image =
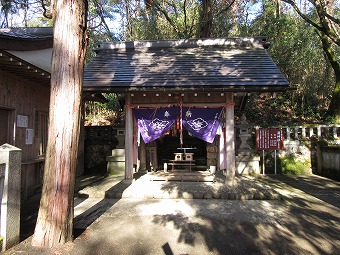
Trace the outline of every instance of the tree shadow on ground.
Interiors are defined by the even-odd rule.
[[[41,196],[41,192],[38,192],[24,201],[23,200],[21,205],[20,230],[20,242],[28,238],[33,235],[38,215],[39,207]],[[86,229],[91,224],[111,207],[117,202],[112,199],[98,199],[99,202],[97,202],[90,207],[79,215],[75,216],[74,221],[74,227],[73,232],[74,234],[74,238],[76,238],[83,233]],[[75,196],[77,196],[77,192],[83,188],[89,185],[98,185],[101,181],[105,180],[104,176],[94,176],[88,177],[84,176],[78,180],[75,189]],[[122,181],[115,184],[108,189],[105,193],[104,197],[109,197],[112,192],[115,194],[120,194],[127,188],[131,185],[131,182],[126,182]],[[74,208],[85,202],[88,198],[88,196],[82,196],[81,198],[75,197],[74,204]]]
[[[22,201],[20,209],[20,241],[22,241],[26,239],[34,233],[34,231],[37,219],[40,201],[41,196],[41,192],[28,198],[26,201]]]
[[[176,229],[180,231],[177,240],[178,243],[184,243],[194,247],[201,246],[203,242],[210,252],[222,254],[258,254],[335,254],[339,251],[338,230],[329,222],[339,222],[339,217],[326,213],[321,213],[312,209],[302,208],[293,206],[289,208],[287,217],[280,219],[279,218],[261,221],[243,220],[238,220],[227,218],[210,217],[199,215],[194,216],[195,220],[182,213],[163,215],[155,215],[153,219],[153,223],[165,226],[170,223]],[[246,203],[249,201],[242,201]]]
[[[181,213],[170,214],[164,215],[155,215],[153,219],[153,223],[165,226],[170,223],[176,229],[180,231],[177,239],[178,243],[184,243],[192,246],[201,245],[203,239],[210,252],[216,252],[220,254],[238,254],[277,254],[337,254],[340,249],[340,243],[338,239],[340,231],[338,224],[340,222],[339,211],[333,207],[323,203],[308,196],[296,196],[287,200],[278,202],[280,206],[275,209],[284,212],[282,215],[270,216],[262,215],[263,220],[260,219],[261,214],[256,216],[256,212],[264,211],[268,211],[265,205],[272,202],[268,201],[258,201],[260,206],[248,212],[250,218],[226,217],[210,216],[200,214],[202,208],[195,208],[196,214],[193,218]],[[164,185],[163,189],[166,190],[175,188],[173,183]],[[241,207],[234,209],[236,214],[247,213]],[[310,184],[305,180],[307,183],[302,186],[310,188],[315,191],[315,184]],[[233,201],[236,203],[250,203],[250,201]],[[284,187],[284,183],[276,183]],[[331,198],[323,200],[327,203]],[[179,191],[182,186],[178,185]]]
[[[74,238],[76,238],[82,234],[91,224],[103,214],[117,202],[117,200],[113,199],[103,199],[91,207],[86,210],[86,211],[79,215],[74,218],[74,226],[73,230]]]
[[[260,249],[256,246],[254,237],[258,236],[259,234],[255,226],[246,222],[230,222],[227,220],[221,219],[217,220],[204,218],[205,224],[193,221],[187,216],[181,213],[176,214],[160,215],[154,215],[153,223],[159,224],[164,226],[171,222],[174,226],[174,228],[180,230],[180,233],[177,240],[180,244],[181,242],[191,246],[200,245],[202,237],[209,251],[217,251],[221,254],[225,254],[228,250],[230,255],[237,250],[237,254],[261,254]],[[238,242],[242,239],[242,244]]]
[[[126,189],[131,185],[131,181],[122,180],[122,181],[112,185],[110,188],[104,191],[104,198],[90,207],[85,211],[79,215],[74,218],[74,238],[76,238],[82,234],[89,226],[109,209],[120,199],[125,189]],[[139,179],[139,176],[135,177]]]
[[[278,176],[272,176],[272,178],[276,179],[285,183],[293,187],[301,190],[319,199],[340,209],[340,186],[339,182],[323,177],[315,175],[301,176],[284,176],[280,175]]]

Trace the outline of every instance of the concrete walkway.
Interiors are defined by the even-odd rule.
[[[74,242],[52,249],[43,249],[30,246],[30,238],[3,254],[73,254],[77,255],[110,254],[163,254],[168,255],[193,254],[197,255],[204,254],[340,254],[340,183],[325,178],[312,175],[299,177],[273,176],[267,176],[257,180],[250,180],[281,195],[283,199],[272,199],[265,197],[260,200],[253,199],[243,200],[217,199],[190,199],[196,197],[166,199],[138,197],[132,195],[128,198],[119,199],[111,198],[102,197],[90,195],[89,189],[95,190],[94,186],[107,185],[108,190],[112,190],[106,179],[98,180],[96,185],[91,185],[79,191],[84,197],[87,192],[88,197],[75,198],[75,225],[77,237]],[[134,185],[150,184],[156,181],[138,182],[126,183],[126,189],[138,190]],[[188,182],[177,183],[177,188],[182,191],[188,183],[195,187],[200,183]],[[117,184],[123,183],[116,178]],[[166,181],[162,185],[170,185]],[[239,185],[237,190],[242,191]]]

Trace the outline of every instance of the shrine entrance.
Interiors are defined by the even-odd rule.
[[[168,94],[165,98],[168,102],[160,102],[156,105],[151,107],[140,101],[144,98],[152,98],[152,93],[145,93],[145,97],[137,93],[133,97],[133,102],[129,103],[129,108],[132,109],[133,117],[134,140],[133,145],[139,147],[134,149],[134,160],[138,171],[156,171],[161,170],[173,172],[177,171],[184,172],[192,172],[201,170],[206,171],[211,166],[218,170],[220,169],[219,150],[219,136],[223,131],[225,111],[225,97],[216,93],[216,97],[222,102],[218,104],[198,104],[194,105],[191,101],[187,100],[188,94],[176,94],[171,98]],[[213,153],[208,154],[208,150]],[[134,103],[138,100],[138,104]]]
[[[173,134],[166,135],[156,141],[157,149],[157,156],[159,164],[158,163],[159,169],[164,170],[164,165],[168,164],[168,169],[173,168],[169,164],[174,160],[176,160],[176,156],[181,156],[188,160],[194,160],[191,169],[192,171],[205,170],[207,169],[207,143],[204,141],[192,136],[185,129],[183,132],[183,145],[181,148],[180,141],[180,134],[172,135]],[[188,166],[185,166],[185,170],[188,170]]]

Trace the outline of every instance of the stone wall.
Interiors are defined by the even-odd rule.
[[[333,179],[340,180],[340,146],[318,146],[317,161],[317,173],[321,175],[329,177]]]
[[[113,149],[117,147],[118,142],[117,137],[117,130],[111,126],[86,126],[85,129],[84,152],[84,174],[101,174],[105,175],[107,172],[107,164],[106,157],[111,155]]]
[[[207,143],[206,147],[207,153],[207,167],[209,168],[211,166],[217,166],[219,165],[218,161],[219,163],[218,154],[219,156],[218,150],[218,143],[219,139],[215,139],[213,143]]]

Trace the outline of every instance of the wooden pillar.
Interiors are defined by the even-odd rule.
[[[139,154],[138,147],[138,143],[136,139],[135,138],[137,137],[132,137],[134,138],[133,141],[133,173],[137,172],[139,166],[138,157],[139,157],[138,154]]]
[[[222,130],[222,132],[220,136],[219,147],[219,170],[225,170],[226,168],[226,161],[225,163],[226,158],[225,139],[226,141],[225,134],[225,130]]]
[[[226,139],[225,143],[226,153],[226,170],[225,174],[228,180],[233,179],[234,179],[236,171],[236,165],[235,144],[235,139],[234,124],[235,126],[234,119],[234,110],[233,97],[233,93],[231,92],[232,93],[227,93],[226,98],[226,129],[225,127],[226,133]]]
[[[126,95],[125,102],[126,103],[125,108],[125,179],[132,179],[133,177],[133,116],[131,106],[130,108],[131,102],[131,96],[128,92]]]
[[[141,137],[140,142],[140,170],[142,171],[146,171],[146,146],[143,139]]]
[[[84,145],[85,135],[85,128],[84,124],[85,112],[85,105],[84,100],[81,105],[81,112],[80,131],[78,149],[78,160],[76,172],[76,177],[84,175],[84,161],[85,157],[84,155],[85,149]]]

